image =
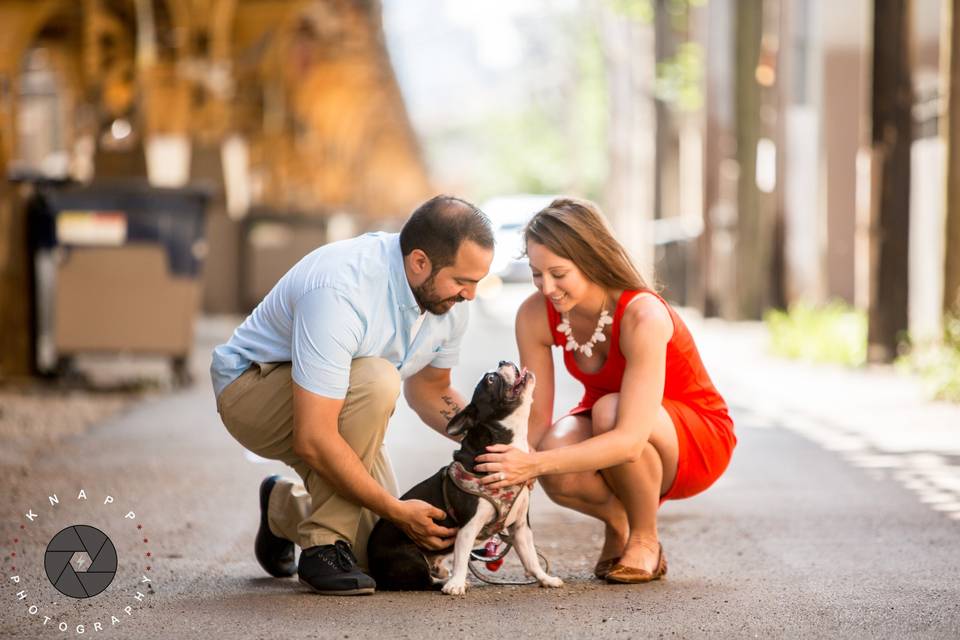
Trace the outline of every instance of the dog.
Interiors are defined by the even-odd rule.
[[[548,575],[540,565],[528,519],[530,489],[525,485],[496,490],[485,497],[478,478],[487,474],[474,470],[474,459],[485,452],[488,445],[505,443],[527,452],[527,426],[535,383],[534,375],[510,362],[501,361],[497,369],[487,372],[476,386],[470,403],[449,421],[446,431],[451,436],[464,435],[460,447],[453,455],[453,462],[405,493],[401,498],[423,500],[447,512],[447,516],[439,525],[459,528],[454,544],[442,550],[425,549],[417,546],[399,527],[384,519],[379,520],[371,532],[367,548],[370,573],[381,590],[440,590],[447,595],[464,595],[471,551],[474,546],[502,530],[508,530],[526,573],[536,578],[542,587],[559,587],[564,584],[560,578]],[[445,581],[443,561],[452,552],[454,557],[452,572]]]

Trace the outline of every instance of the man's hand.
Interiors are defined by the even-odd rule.
[[[440,509],[424,501],[412,499],[400,501],[396,512],[391,519],[408,536],[420,547],[437,550],[445,548],[452,544],[458,529],[451,529],[438,525],[434,520],[442,520],[446,517],[446,513]]]

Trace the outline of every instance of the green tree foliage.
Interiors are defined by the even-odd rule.
[[[855,310],[845,303],[837,301],[822,307],[800,304],[791,305],[788,311],[774,310],[768,311],[764,317],[771,340],[771,349],[775,355],[819,363],[835,363],[850,366],[859,366],[866,361],[867,327],[866,316],[863,312]]]
[[[923,378],[931,396],[936,399],[960,403],[960,316],[950,314],[944,318],[944,331],[942,340],[910,345],[906,353],[897,360],[897,365],[903,369],[918,374]]]
[[[675,55],[657,64],[656,93],[657,98],[673,106],[681,112],[695,112],[702,108],[704,100],[702,87],[704,63],[703,48],[698,42],[685,42],[680,44]]]
[[[475,132],[482,157],[477,159],[487,168],[477,176],[477,192],[483,197],[507,193],[556,193],[575,191],[591,198],[599,198],[607,168],[606,146],[607,126],[607,89],[604,58],[596,29],[570,29],[577,39],[573,49],[571,76],[566,92],[553,92],[516,109],[505,108],[488,116]]]

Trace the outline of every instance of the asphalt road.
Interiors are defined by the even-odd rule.
[[[0,529],[4,582],[0,592],[0,637],[282,638],[587,637],[767,637],[960,638],[960,523],[922,504],[915,495],[889,477],[853,465],[794,432],[763,422],[747,406],[735,410],[739,445],[727,474],[703,496],[666,504],[661,511],[661,536],[671,569],[665,581],[641,586],[613,586],[594,581],[590,572],[601,541],[601,525],[552,504],[538,488],[531,518],[538,545],[567,585],[558,590],[473,584],[463,599],[433,593],[380,593],[364,598],[325,597],[306,592],[296,581],[268,578],[253,560],[252,545],[257,523],[257,488],[262,476],[285,468],[251,459],[220,425],[205,370],[209,349],[230,334],[231,322],[205,323],[194,364],[201,382],[191,389],[152,399],[20,464],[0,502]],[[118,572],[109,588],[98,596],[78,601],[56,592],[44,574],[44,550],[55,533],[72,524],[87,524],[105,531],[117,548]],[[474,304],[470,331],[455,382],[466,394],[483,371],[516,354],[512,336],[511,295]],[[403,489],[445,464],[452,446],[420,423],[401,401],[386,440]],[[577,385],[568,381],[559,388],[558,405],[565,407],[577,399]],[[513,560],[501,572],[518,577]]]

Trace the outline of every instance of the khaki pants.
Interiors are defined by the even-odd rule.
[[[299,474],[303,484],[284,479],[278,481],[271,493],[268,504],[268,522],[273,533],[306,548],[344,540],[352,544],[360,565],[366,567],[366,542],[378,516],[341,496],[312,468],[293,452],[293,425],[291,363],[255,363],[223,390],[217,401],[218,412],[231,435],[246,448],[262,457],[283,461]],[[381,358],[358,358],[352,364],[348,391],[339,418],[339,432],[355,452],[376,481],[394,496],[398,495],[394,472],[383,448],[383,441],[388,421],[394,410],[400,389],[400,375],[393,365]]]

